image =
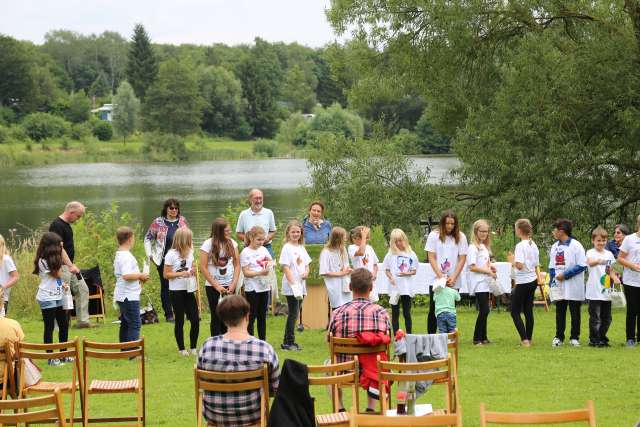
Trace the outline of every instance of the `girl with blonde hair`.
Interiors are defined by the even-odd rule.
[[[1,290],[0,294],[3,294],[3,305],[0,309],[0,315],[7,315],[8,306],[11,289],[17,282],[19,279],[19,274],[15,264],[8,252],[6,248],[6,242],[2,235],[0,235],[0,286]]]
[[[412,333],[412,326],[411,309],[413,293],[412,288],[419,262],[417,256],[410,246],[407,236],[401,229],[395,229],[391,231],[389,243],[389,250],[383,261],[383,267],[391,285],[389,292],[391,294],[392,290],[398,293],[399,299],[395,304],[391,304],[392,310],[392,327],[395,333],[399,328],[400,303],[402,303],[403,314],[405,322],[405,329],[407,333]]]
[[[341,227],[334,227],[331,232],[328,240],[320,255],[319,268],[319,274],[323,277],[328,293],[331,309],[334,310],[339,307],[352,300],[352,295],[348,287],[350,275],[352,271],[349,265],[348,255],[344,245],[347,240],[347,233],[345,229]]]
[[[469,269],[469,289],[470,293],[475,293],[478,312],[474,333],[473,345],[485,345],[491,343],[487,337],[487,319],[490,311],[489,302],[489,280],[496,277],[496,269],[490,263],[491,250],[490,229],[488,221],[481,219],[474,222],[472,230],[471,244],[469,247],[466,262]]]

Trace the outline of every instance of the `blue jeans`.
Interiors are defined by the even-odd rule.
[[[457,320],[456,318],[456,314],[451,312],[442,312],[436,316],[438,332],[441,333],[450,333],[455,331],[456,327]]]
[[[126,299],[123,301],[118,303],[121,315],[121,320],[119,334],[119,341],[124,342],[137,341],[140,337],[141,324],[140,313],[140,301],[131,301]]]

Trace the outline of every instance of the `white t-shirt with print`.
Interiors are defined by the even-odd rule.
[[[514,262],[523,263],[523,269],[518,269],[514,267],[515,273],[515,283],[520,284],[529,283],[537,279],[536,268],[539,264],[539,251],[537,245],[531,240],[523,240],[515,246]]]
[[[221,265],[214,265],[212,258],[209,255],[212,249],[212,238],[205,240],[199,250],[208,254],[208,260],[207,269],[211,275],[221,286],[226,287],[230,286],[233,280],[234,270],[233,259],[226,254],[223,247],[221,247],[218,258]],[[235,249],[237,249],[238,245],[236,241],[232,239],[230,239]],[[205,281],[205,286],[213,286],[210,282]]]
[[[39,301],[54,301],[61,300],[63,292],[62,289],[62,280],[53,276],[50,271],[47,262],[41,258],[38,263],[40,282],[36,298]]]
[[[415,277],[415,275],[409,276],[399,276],[399,273],[404,272],[409,272],[417,269],[419,261],[414,251],[402,252],[395,254],[388,252],[383,261],[383,268],[391,273],[395,280],[399,295],[407,295],[413,297],[414,293],[412,288]],[[392,290],[392,285],[390,285],[388,289]]]
[[[577,265],[587,266],[585,251],[581,243],[571,237],[569,246],[555,242],[550,251],[550,256],[549,269],[554,268],[556,276],[561,273]],[[564,300],[585,301],[585,292],[584,271],[567,280],[556,281],[557,285],[562,289]]]
[[[5,254],[0,265],[0,285],[6,284],[11,278],[11,273],[18,270],[17,269],[14,262],[10,256]],[[12,288],[4,289],[4,301],[9,301],[10,293]]]
[[[640,264],[640,237],[636,232],[625,237],[619,249],[626,254],[625,259],[635,264]],[[623,274],[624,284],[633,287],[640,287],[640,272],[634,271],[627,267],[624,267]]]
[[[594,247],[586,252],[586,256],[588,260],[590,259],[606,261],[608,264],[598,264],[594,266],[588,266],[588,276],[586,288],[586,300],[596,300],[609,301],[611,300],[610,293],[612,289],[611,286],[613,282],[609,276],[611,269],[611,265],[615,262],[615,258],[611,252],[605,249],[601,252],[597,251]],[[605,283],[609,283],[609,287],[605,287]]]
[[[250,271],[258,272],[263,270],[272,260],[271,256],[265,247],[261,246],[255,250],[245,246],[240,255],[240,261],[241,267],[248,267]],[[248,277],[244,276],[244,282],[245,292],[265,292],[270,290],[270,281],[269,276],[264,276]]]
[[[165,256],[164,261],[165,266],[171,266],[172,272],[178,272],[189,271],[192,269],[194,258],[192,249],[190,251],[186,258],[183,258],[176,249],[170,249]],[[174,291],[187,290],[188,285],[190,278],[184,277],[175,278],[169,279],[169,290]]]
[[[440,239],[440,234],[439,230],[433,230],[428,236],[424,251],[436,253],[436,261],[443,273],[449,276],[453,275],[456,269],[458,262],[458,256],[467,255],[469,247],[466,236],[461,231],[459,240],[456,244],[454,237],[447,235],[443,243]],[[454,284],[454,288],[459,289],[462,283],[462,271]]]
[[[279,260],[279,264],[282,266],[288,266],[295,280],[301,283],[304,295],[306,295],[306,280],[300,278],[302,277],[307,267],[312,261],[305,248],[303,245],[295,245],[287,242],[282,248]],[[283,271],[282,278],[282,294],[290,296],[294,294],[286,275]]]
[[[116,283],[114,291],[114,297],[115,301],[122,302],[126,299],[130,301],[140,301],[141,286],[139,280],[126,281],[122,276],[135,273],[140,273],[139,267],[136,258],[128,251],[118,250],[116,253],[114,263],[114,274],[116,278]]]
[[[332,309],[337,308],[352,300],[352,292],[343,292],[343,284],[344,276],[340,277],[333,277],[325,276],[323,277],[327,290],[330,304]],[[342,256],[340,252],[331,250],[325,248],[321,251],[319,263],[319,274],[321,275],[333,272],[333,273],[341,271],[344,267],[348,265],[348,255]]]
[[[366,245],[364,255],[360,256],[356,256],[355,254],[358,250],[360,246],[353,244],[348,246],[348,253],[351,264],[354,270],[360,268],[364,268],[373,273],[374,267],[380,262],[374,250],[370,245]],[[375,275],[374,278],[375,281]]]
[[[468,280],[470,293],[489,292],[489,280],[491,276],[487,274],[471,271],[471,266],[474,265],[477,267],[486,267],[490,259],[490,255],[488,250],[484,244],[480,244],[479,247],[473,244],[469,246],[467,255],[466,264],[469,270]]]

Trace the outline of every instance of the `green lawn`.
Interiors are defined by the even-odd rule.
[[[478,426],[479,402],[486,402],[490,409],[519,411],[530,410],[558,410],[584,406],[587,399],[594,399],[599,426],[631,426],[640,419],[640,394],[637,389],[640,376],[640,349],[628,349],[624,347],[624,310],[615,310],[610,337],[613,346],[608,349],[586,347],[588,339],[588,315],[583,308],[582,329],[582,348],[552,348],[550,344],[554,331],[554,313],[536,307],[536,323],[533,348],[521,348],[509,314],[503,311],[493,311],[489,318],[489,337],[494,343],[483,347],[473,347],[470,342],[475,318],[475,310],[465,307],[459,309],[458,317],[461,339],[459,381],[465,426]],[[142,327],[146,342],[147,366],[147,401],[148,425],[193,426],[195,422],[193,379],[192,369],[196,358],[179,356],[173,339],[172,324],[162,323]],[[312,364],[321,364],[329,355],[323,331],[305,331],[298,335],[298,342],[304,348],[300,353],[279,351],[284,325],[284,317],[270,317],[268,322],[268,341],[277,348],[281,363],[286,357]],[[91,409],[97,413],[121,413],[135,410],[134,401],[128,394],[112,397],[92,397]],[[71,330],[71,336],[84,335],[95,340],[113,341],[117,339],[118,325],[108,324],[92,330]],[[91,370],[108,378],[126,378],[118,371],[127,369],[132,372],[133,365],[128,361],[117,365],[105,364]],[[27,340],[41,342],[42,322],[35,320],[22,322]],[[328,394],[323,388],[314,388],[311,393],[317,400],[317,411],[329,412]],[[419,402],[431,402],[441,407],[444,393],[442,386],[430,390]],[[416,308],[413,317],[416,333],[426,333],[426,311]],[[208,334],[208,314],[201,324],[201,343]],[[62,375],[65,368],[45,368],[45,375]]]

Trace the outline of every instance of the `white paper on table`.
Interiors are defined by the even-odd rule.
[[[415,416],[422,416],[427,415],[433,413],[432,405],[430,404],[416,404],[415,409]],[[396,411],[396,409],[388,409],[386,412],[386,416],[397,416]]]

